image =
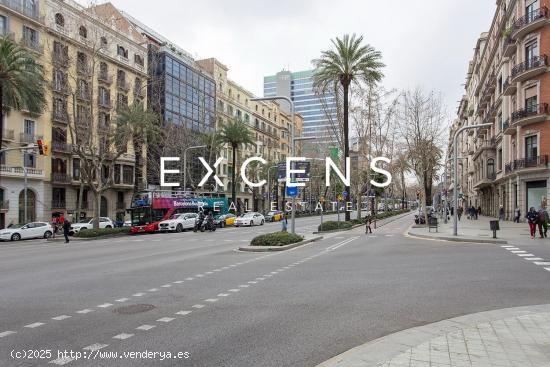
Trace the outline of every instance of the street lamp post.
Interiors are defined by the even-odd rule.
[[[187,182],[187,153],[189,150],[196,149],[206,148],[208,146],[204,145],[199,145],[201,146],[193,146],[189,147],[184,150],[184,161],[183,188],[184,192],[187,188],[186,184]]]
[[[453,196],[455,208],[453,215],[453,235],[456,236],[458,235],[458,216],[457,212],[456,207],[458,200],[458,152],[457,143],[458,137],[462,132],[466,130],[475,129],[483,127],[490,127],[494,124],[490,123],[484,123],[476,125],[466,126],[459,129],[455,134],[453,138],[453,173],[454,183]]]

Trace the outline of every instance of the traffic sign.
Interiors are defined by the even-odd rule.
[[[287,186],[286,189],[286,195],[289,197],[297,197],[298,195],[298,187],[296,186]]]

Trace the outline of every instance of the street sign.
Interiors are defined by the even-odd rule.
[[[342,193],[343,197],[347,197],[347,191],[345,191]]]
[[[291,197],[297,197],[298,195],[298,187],[296,186],[287,186],[286,189],[286,196]]]
[[[310,162],[291,162],[294,170],[304,170],[305,173],[294,174],[292,178],[292,182],[310,182]],[[277,179],[279,183],[285,182],[286,178],[286,163],[280,163],[277,165],[278,169]]]

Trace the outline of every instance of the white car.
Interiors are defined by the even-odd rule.
[[[261,213],[255,212],[249,212],[247,213],[242,215],[238,217],[237,218],[235,222],[235,227],[242,226],[247,226],[262,225],[265,223],[265,219],[263,215]]]
[[[93,228],[93,218],[84,218],[78,222],[71,225],[69,232],[70,236],[82,230],[91,229]],[[99,217],[99,229],[106,228],[114,228],[114,224],[110,218],[106,217]]]
[[[193,229],[197,218],[199,214],[193,213],[179,213],[173,215],[171,219],[163,221],[159,223],[159,231],[164,232],[173,231],[177,232],[181,232],[186,229]]]
[[[8,228],[0,230],[0,240],[7,241],[17,241],[22,239],[39,238],[49,238],[53,235],[53,230],[52,226],[48,223],[44,222],[29,222],[31,223],[14,225]]]

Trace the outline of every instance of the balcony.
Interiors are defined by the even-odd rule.
[[[51,181],[52,183],[61,184],[70,184],[72,183],[72,179],[70,175],[69,174],[63,173],[52,172],[51,177]]]
[[[90,94],[89,90],[85,89],[80,89],[80,87],[77,91],[76,98],[80,101],[86,102],[90,102],[91,98],[91,94]]]
[[[67,124],[68,122],[68,115],[66,111],[60,111],[54,110],[52,113],[52,121],[55,122],[63,124]]]
[[[124,56],[119,54],[118,56],[117,54],[117,57],[118,61],[119,61],[125,64],[129,64],[129,60],[128,57]]]
[[[513,112],[511,118],[512,125],[517,126],[522,126],[546,120],[548,116],[548,103],[542,103],[537,105],[532,106]]]
[[[102,108],[111,109],[112,106],[110,98],[99,98],[98,101],[98,106]]]
[[[68,54],[65,53],[52,51],[52,60],[54,65],[59,66],[65,68],[67,68],[69,64],[69,59]]]
[[[496,178],[496,173],[494,172],[490,172],[492,173],[489,173],[484,177],[480,179],[474,184],[474,188],[477,189],[479,189],[490,186],[492,185]]]
[[[24,47],[39,54],[43,54],[44,48],[37,40],[27,36],[23,36],[20,41],[20,44]]]
[[[52,200],[51,205],[51,209],[66,209],[66,204],[65,200]]]
[[[7,141],[11,141],[15,140],[15,137],[14,130],[10,129],[8,130],[4,130],[2,138],[2,140]]]
[[[548,155],[541,155],[543,156],[538,156],[525,158],[516,160],[505,165],[505,173],[508,174],[528,169],[530,170],[539,169],[546,169],[548,165]]]
[[[0,4],[5,6],[20,13],[29,18],[31,18],[37,21],[42,22],[44,21],[44,17],[39,14],[38,8],[31,6],[29,2],[24,2],[20,0],[0,0]]]
[[[77,63],[77,71],[78,75],[88,78],[92,76],[92,70],[89,64],[80,61],[78,62]]]
[[[546,72],[548,63],[547,57],[548,56],[544,55],[532,57],[532,58],[514,66],[511,74],[512,78],[511,82],[522,82],[530,79],[545,72]]]
[[[548,10],[545,6],[532,11],[521,17],[514,22],[512,26],[512,33],[511,37],[514,39],[520,39],[532,32],[543,26],[546,22],[548,15]]]
[[[70,154],[71,152],[72,154],[72,145],[65,142],[59,141],[52,141],[51,146],[51,148],[53,152]]]
[[[15,167],[13,166],[0,165],[0,172],[1,172],[0,176],[5,177],[16,177],[20,178],[24,177],[25,171],[24,167],[18,166]],[[34,168],[26,168],[28,178],[32,179],[33,178],[44,178],[43,170]]]
[[[516,51],[517,47],[515,42],[511,37],[507,37],[503,42],[503,56],[506,57],[511,57],[514,53],[515,55]]]
[[[39,139],[43,139],[43,137],[41,136],[36,135],[32,134],[20,133],[20,142],[23,143],[37,143],[35,142]]]
[[[126,92],[128,92],[130,89],[130,84],[124,79],[117,79],[117,87],[122,90]]]
[[[0,210],[9,210],[9,200],[4,200],[6,201],[0,201]]]
[[[69,86],[65,83],[58,82],[52,81],[52,91],[54,92],[68,96],[70,93]]]
[[[485,151],[491,150],[495,150],[496,149],[495,144],[495,140],[494,138],[492,139],[486,139],[476,146],[475,153],[473,157],[474,161],[475,160]]]
[[[516,93],[517,89],[517,84],[516,82],[512,82],[512,78],[510,77],[508,77],[504,83],[503,86],[503,94],[508,96],[513,95]]]
[[[104,72],[100,72],[98,76],[98,81],[105,84],[110,86],[112,84],[113,80],[113,79],[112,75],[108,75],[108,73]]]

